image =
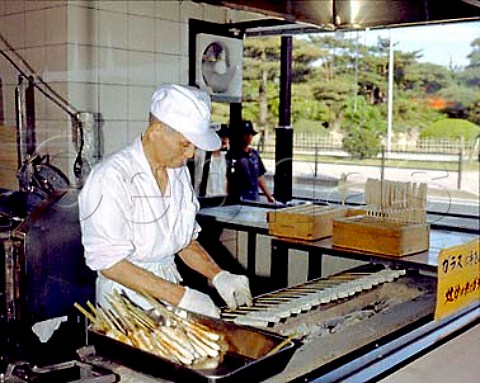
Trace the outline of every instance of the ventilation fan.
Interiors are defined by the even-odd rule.
[[[195,83],[202,89],[206,90],[211,96],[213,101],[224,102],[241,102],[242,94],[243,54],[243,39],[226,37],[200,33],[196,37],[196,68]]]

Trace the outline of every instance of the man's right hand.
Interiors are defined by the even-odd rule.
[[[215,318],[220,318],[220,309],[217,307],[209,296],[197,290],[185,287],[185,292],[183,296],[178,305],[178,307],[189,311],[208,316]]]

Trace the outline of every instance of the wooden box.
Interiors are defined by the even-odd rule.
[[[348,209],[343,207],[321,206],[319,205],[308,204],[278,209],[267,213],[267,219],[270,235],[308,240],[314,240],[332,235],[332,223],[335,218],[347,217],[348,213]]]
[[[426,223],[406,223],[392,222],[365,216],[336,219],[333,223],[333,235],[332,242],[334,246],[343,247],[366,252],[392,256],[403,256],[417,253],[428,250],[429,244],[430,225]]]

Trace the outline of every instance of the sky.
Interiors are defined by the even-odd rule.
[[[394,48],[404,52],[422,51],[423,57],[418,60],[421,62],[429,62],[449,67],[450,64],[463,67],[469,64],[469,60],[467,57],[472,51],[471,42],[476,38],[480,38],[480,22],[473,22],[453,23],[413,27],[393,28],[390,30],[373,30],[367,31],[365,36],[363,36],[365,45],[376,45],[378,33],[383,37],[388,38],[391,30],[394,43],[398,43]]]

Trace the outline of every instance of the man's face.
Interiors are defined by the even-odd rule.
[[[164,157],[166,160],[166,166],[172,168],[183,166],[186,160],[193,157],[195,153],[195,147],[185,136],[171,128],[166,124],[162,124],[162,139],[158,141],[156,149],[162,152]]]
[[[223,136],[222,138],[221,136],[221,150],[228,150],[230,141],[228,137]]]
[[[253,139],[254,135],[252,134],[244,134],[243,137],[243,142],[245,146],[246,146],[250,145]]]

